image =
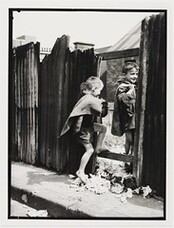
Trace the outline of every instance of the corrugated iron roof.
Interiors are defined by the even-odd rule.
[[[108,52],[124,50],[128,49],[139,48],[140,43],[141,29],[141,21],[134,27],[124,36],[114,45],[110,47],[105,47],[98,49],[94,50],[98,53],[101,53]]]
[[[129,49],[138,48],[140,44],[141,27],[141,22],[139,22],[136,26],[127,33],[123,38],[110,48],[107,51],[107,52],[123,50]]]
[[[109,46],[95,49],[95,52],[98,53],[103,53],[107,51],[108,49],[112,47],[111,45]]]

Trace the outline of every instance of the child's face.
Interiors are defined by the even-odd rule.
[[[135,68],[133,68],[127,72],[127,76],[129,76],[131,80],[131,83],[135,84],[137,82],[138,74],[138,70]]]

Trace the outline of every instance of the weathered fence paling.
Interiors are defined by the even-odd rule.
[[[137,175],[141,184],[150,185],[152,189],[156,190],[157,194],[164,196],[165,194],[165,184],[166,142],[166,21],[165,14],[161,13],[161,14],[151,16],[151,17],[144,20],[142,24],[142,37],[140,51],[140,70],[139,91],[137,102],[137,122],[135,150],[138,151]]]
[[[79,164],[83,149],[73,141],[69,135],[61,139],[57,139],[60,133],[64,123],[78,99],[81,81],[82,82],[92,75],[96,75],[97,71],[97,58],[94,54],[93,48],[82,52],[83,51],[78,50],[71,52],[68,47],[69,45],[69,39],[66,35],[57,40],[50,55],[46,56],[43,60],[41,70],[41,75],[39,83],[40,111],[39,139],[40,157],[40,163],[48,167],[56,170],[60,172],[75,172]]]
[[[38,79],[39,43],[35,44],[31,43],[14,49],[14,56],[13,61],[14,65],[14,82],[13,92],[15,92],[11,95],[15,97],[14,102],[12,105],[12,122],[14,123],[14,127],[11,131],[12,138],[11,143],[16,145],[11,147],[14,148],[12,156],[14,160],[19,160],[27,163],[34,164],[36,163],[36,157],[38,153],[38,142],[37,144],[38,136],[38,128],[36,119],[38,119],[37,111],[38,107],[38,101],[37,103],[38,95]]]

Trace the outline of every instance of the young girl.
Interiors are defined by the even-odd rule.
[[[97,77],[91,76],[86,82],[81,83],[81,94],[82,96],[78,102],[77,102],[69,116],[63,128],[60,137],[66,133],[71,129],[71,131],[75,136],[76,140],[84,146],[85,152],[82,157],[79,168],[76,173],[79,178],[85,183],[87,182],[87,175],[85,175],[85,169],[88,162],[90,158],[94,151],[93,144],[93,138],[94,132],[98,133],[97,137],[97,141],[95,151],[97,153],[101,152],[102,145],[106,132],[106,128],[103,124],[95,122],[96,117],[102,117],[107,115],[106,102],[102,99],[98,98],[103,88],[103,82]]]
[[[123,76],[119,77],[117,81],[117,87],[115,95],[114,110],[113,114],[112,129],[111,131],[113,135],[122,136],[125,132],[125,153],[128,154],[132,154],[133,145],[134,141],[135,125],[135,110],[136,92],[137,76],[138,78],[139,67],[136,63],[132,62],[129,62],[125,63],[122,70]]]

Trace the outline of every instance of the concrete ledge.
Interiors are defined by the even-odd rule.
[[[90,218],[90,216],[79,211],[74,211],[63,206],[55,202],[47,200],[32,193],[26,190],[17,188],[13,186],[11,188],[11,195],[12,199],[16,200],[21,203],[29,206],[36,209],[37,210],[47,210],[48,212],[49,217],[62,219],[67,218],[73,219],[80,218]],[[27,202],[24,202],[24,200],[22,200],[22,196],[25,195],[27,200]]]
[[[125,204],[122,203],[116,194],[114,194],[109,191],[104,194],[98,195],[88,190],[81,188],[72,188],[71,186],[72,180],[66,175],[59,175],[55,172],[50,171],[22,163],[13,162],[11,168],[11,188],[10,192],[12,199],[16,200],[38,210],[47,210],[50,218],[83,219],[98,219],[102,218],[109,219],[123,219],[127,218],[132,219],[147,219],[147,218],[159,220],[164,219],[164,215],[163,202],[152,198],[148,199],[145,199],[141,196],[134,196]]]

